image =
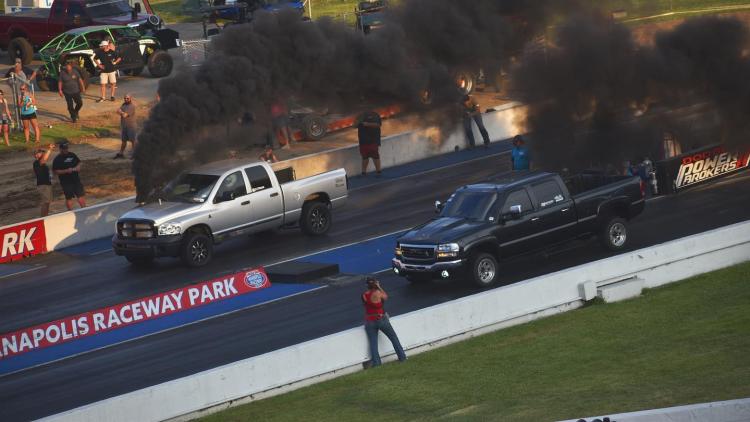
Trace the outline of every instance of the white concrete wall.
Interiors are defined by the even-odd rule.
[[[52,215],[45,218],[45,228],[47,244],[47,250],[51,251],[112,235],[115,231],[115,223],[122,214],[136,206],[135,197],[130,197],[124,199],[100,204],[85,208]]]
[[[750,259],[750,222],[745,222],[557,272],[391,318],[392,323],[410,354],[548,315],[573,309],[583,304],[579,284],[593,282],[599,286],[631,277],[643,279],[647,287],[653,287],[742,262]],[[361,364],[368,359],[365,334],[361,328],[356,328],[234,363],[95,403],[47,418],[62,421],[154,421],[192,416],[283,392],[361,369]],[[381,337],[381,354],[393,354],[388,341]]]
[[[642,411],[609,415],[605,415],[612,421],[623,422],[673,422],[677,421],[702,422],[735,422],[750,421],[750,398],[743,399],[705,403]],[[598,417],[586,417],[586,421],[592,421]],[[572,419],[564,422],[575,422],[579,419]],[[600,415],[599,419],[605,417]]]

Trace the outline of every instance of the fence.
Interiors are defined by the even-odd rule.
[[[208,55],[210,40],[198,39],[200,40],[190,40],[182,41],[182,50],[183,58],[186,64],[192,67],[200,66],[206,59]]]

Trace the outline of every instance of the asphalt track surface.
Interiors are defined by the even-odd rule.
[[[140,270],[130,267],[123,258],[95,250],[50,254],[23,262],[30,271],[0,278],[0,332],[7,332],[216,277],[238,269],[274,263],[400,231],[432,217],[432,201],[446,198],[456,187],[508,170],[507,155],[485,156],[481,150],[465,153],[466,162],[449,164],[439,162],[416,164],[409,170],[387,172],[382,179],[355,180],[346,206],[334,213],[334,225],[328,236],[309,239],[295,230],[234,239],[217,247],[215,259],[206,269],[187,270],[176,260],[162,260],[154,268]],[[344,274],[325,281],[326,288],[35,368],[0,377],[0,420],[26,420],[42,417],[306,341],[361,325],[360,293],[363,289],[361,274]],[[750,172],[745,172],[671,196],[649,200],[644,213],[631,222],[629,251],[749,219]],[[593,240],[576,241],[548,253],[527,255],[503,261],[502,285],[610,256]],[[414,286],[386,271],[380,277],[391,298],[388,304],[389,314],[397,315],[472,294],[479,290],[460,282],[436,282]],[[489,152],[497,154],[508,145],[499,145]],[[442,168],[426,171],[437,163]]]

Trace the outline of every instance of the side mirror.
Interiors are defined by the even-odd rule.
[[[520,218],[522,211],[522,206],[520,205],[512,205],[510,208],[510,212],[508,213],[512,216],[511,217],[515,219]]]
[[[444,203],[443,205],[439,200],[436,200],[434,204],[435,210],[436,213],[440,213],[444,207]]]

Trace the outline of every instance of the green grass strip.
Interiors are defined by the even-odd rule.
[[[750,397],[750,308],[750,262],[644,292],[640,298],[613,304],[596,303],[578,310],[489,334],[412,357],[406,364],[392,363],[380,368],[361,372],[211,415],[205,421],[305,421],[322,420],[365,421],[374,418],[391,421],[466,420],[553,420]]]

